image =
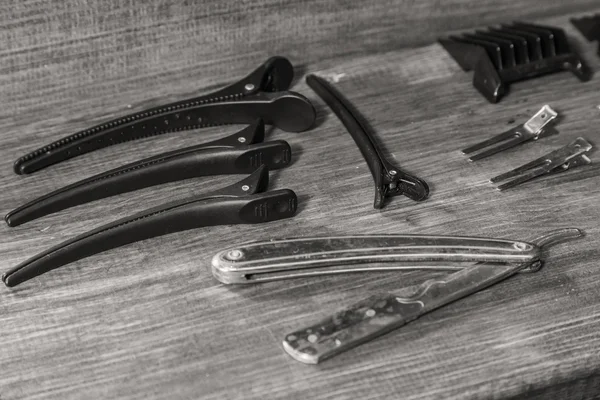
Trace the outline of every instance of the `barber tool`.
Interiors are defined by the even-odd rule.
[[[555,120],[558,114],[547,105],[544,105],[533,117],[523,124],[498,135],[462,150],[463,153],[468,155],[483,149],[485,150],[473,155],[469,156],[469,161],[476,161],[510,148],[517,146],[517,145],[530,140],[534,140],[554,134],[558,132],[549,124]],[[496,145],[492,147],[489,146]]]
[[[251,175],[242,181],[209,194],[164,204],[102,226],[66,241],[43,252],[25,261],[3,274],[2,279],[6,286],[12,287],[58,267],[92,255],[135,242],[172,233],[208,226],[238,224],[251,224],[274,221],[294,216],[297,206],[297,196],[292,190],[284,189],[267,192],[268,180],[268,169],[262,165]]]
[[[521,241],[472,237],[425,235],[388,235],[358,235],[278,239],[240,244],[219,252],[212,258],[212,272],[215,278],[226,284],[250,284],[284,279],[356,272],[407,270],[422,269],[455,271],[463,269],[466,262],[501,262],[520,263],[531,262],[539,257],[539,249],[531,244]]]
[[[478,30],[471,34],[467,33],[439,39],[440,43],[465,71],[474,71],[473,86],[492,103],[497,103],[506,92],[510,83],[564,70],[570,71],[578,77],[581,82],[591,79],[591,72],[585,65],[581,57],[571,49],[564,31],[559,28],[521,22],[515,22],[497,28],[491,27],[486,30]]]
[[[545,247],[568,239],[580,237],[582,233],[579,229],[567,228],[549,232],[528,243],[518,241],[515,249],[528,254],[528,258],[522,256],[520,261],[515,258],[506,263],[502,263],[486,261],[474,264],[442,278],[430,279],[421,284],[403,288],[393,293],[376,294],[336,313],[330,317],[314,324],[285,335],[283,342],[283,349],[297,361],[308,364],[315,364],[400,327],[431,311],[486,288],[526,268],[541,269],[542,260],[535,255]]]
[[[348,308],[319,323],[286,335],[283,344],[285,350],[293,357],[301,362],[313,364],[390,331],[415,319],[427,312],[485,288],[517,272],[537,272],[542,266],[542,247],[582,235],[578,229],[568,228],[550,232],[530,242],[516,240],[453,236],[413,235],[358,235],[280,239],[236,245],[217,253],[212,260],[212,273],[219,281],[226,284],[251,284],[285,279],[357,272],[417,270],[445,270],[454,272],[444,279],[429,280],[420,285],[405,288],[394,294],[377,295]]]
[[[572,18],[571,21],[574,26],[579,30],[588,41],[596,41],[600,42],[600,14],[592,16],[587,16],[579,18]],[[598,55],[600,55],[600,45],[598,51]]]
[[[309,129],[315,121],[315,109],[305,96],[287,90],[293,78],[293,67],[287,59],[282,57],[272,57],[248,76],[225,88],[209,94],[149,109],[104,123],[61,139],[21,157],[14,163],[14,171],[18,174],[28,174],[68,159],[105,147],[115,144],[164,133],[224,124],[250,124],[260,118],[268,125],[273,125],[286,131],[299,132]]]
[[[539,176],[553,172],[560,172],[572,169],[578,166],[592,163],[587,154],[593,147],[588,141],[580,137],[571,143],[563,147],[522,166],[503,174],[496,176],[489,181],[495,183],[512,179],[496,188],[501,191],[508,189],[535,178]]]
[[[255,123],[232,135],[215,141],[164,153],[119,167],[77,182],[47,194],[27,203],[8,213],[5,217],[6,224],[14,227],[43,216],[92,201],[165,183],[203,176],[230,174],[250,174],[263,164],[270,169],[279,169],[288,165],[291,158],[291,149],[286,141],[275,141],[263,143],[264,137],[264,123],[259,119]]]
[[[385,198],[398,195],[403,195],[415,201],[425,200],[429,194],[429,187],[425,181],[404,171],[387,160],[383,155],[376,142],[372,131],[364,118],[336,88],[324,79],[314,75],[309,75],[306,79],[307,84],[321,97],[339,118],[353,138],[360,150],[369,168],[375,183],[375,192],[374,209],[380,209],[384,207]]]

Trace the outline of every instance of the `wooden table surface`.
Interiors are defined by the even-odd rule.
[[[83,128],[136,110],[209,91],[245,75],[272,54],[286,55],[297,67],[294,89],[313,100],[319,112],[315,129],[296,134],[272,130],[268,139],[285,139],[293,146],[293,165],[271,174],[273,188],[292,188],[300,198],[296,218],[262,225],[199,229],[139,242],[73,263],[14,288],[0,290],[0,399],[42,398],[371,399],[593,398],[600,389],[600,272],[598,264],[600,237],[600,162],[592,152],[592,165],[531,182],[508,192],[498,193],[486,180],[584,136],[598,145],[600,72],[586,84],[566,72],[512,84],[510,92],[498,105],[489,104],[471,85],[472,73],[464,73],[434,39],[441,35],[517,19],[562,26],[594,71],[600,71],[597,44],[587,42],[570,24],[568,18],[600,12],[596,1],[463,1],[329,1],[189,2],[52,1],[26,0],[0,4],[0,172],[0,205],[3,213],[50,191],[105,170],[161,152],[218,138],[240,129],[240,125],[169,134],[115,146],[65,162],[29,176],[16,176],[11,164],[20,155]],[[241,241],[297,236],[365,233],[453,234],[526,239],[559,227],[579,227],[587,237],[551,248],[543,271],[518,276],[427,315],[398,330],[316,366],[301,365],[285,354],[280,344],[285,333],[309,324],[377,291],[390,291],[443,273],[374,273],[292,280],[239,287],[223,286],[210,275],[210,260],[215,251]],[[67,210],[15,228],[0,227],[0,272],[43,250],[98,225],[174,199],[189,197],[237,181],[241,176],[194,179],[129,193]],[[373,186],[369,171],[350,135],[303,81],[308,72],[337,81],[337,86],[371,122],[386,153],[402,167],[430,182],[431,198],[419,204],[398,196],[381,211],[373,210]],[[524,122],[545,103],[559,111],[558,134],[476,163],[468,163],[458,149]]]

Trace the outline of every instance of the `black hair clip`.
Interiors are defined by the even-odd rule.
[[[535,77],[545,74],[567,70],[573,72],[582,82],[591,79],[591,72],[585,65],[580,56],[572,51],[564,31],[559,28],[521,22],[514,23],[496,28],[491,27],[486,31],[479,30],[471,34],[456,35],[438,40],[461,67],[464,71],[474,70],[473,83],[476,89],[487,98],[489,102],[496,103],[505,94],[510,83]]]
[[[235,184],[206,195],[168,203],[107,224],[68,240],[29,259],[3,274],[2,279],[6,286],[12,287],[61,266],[95,254],[135,242],[172,233],[208,226],[239,224],[253,224],[274,221],[294,216],[297,206],[297,196],[292,190],[284,189],[268,192],[268,168],[262,166],[250,176]]]
[[[14,164],[14,171],[18,174],[28,174],[76,156],[115,144],[168,132],[187,130],[216,125],[229,124],[250,124],[260,117],[266,124],[273,125],[286,131],[299,132],[309,129],[315,121],[315,111],[308,99],[298,93],[287,91],[293,78],[293,67],[287,59],[282,57],[272,57],[248,76],[221,90],[205,95],[153,108],[107,122],[63,138],[19,158]]]
[[[369,127],[364,118],[336,88],[324,79],[314,75],[309,75],[306,79],[307,84],[324,100],[342,122],[355,141],[368,165],[375,182],[375,192],[374,209],[383,209],[385,197],[404,195],[415,201],[425,200],[429,194],[429,188],[425,181],[404,171],[390,163],[383,155],[379,148]]]
[[[92,201],[157,185],[201,176],[251,173],[264,164],[270,169],[278,169],[289,165],[291,158],[291,150],[288,143],[280,140],[263,143],[264,137],[264,123],[260,120],[240,131],[227,137],[214,141],[161,154],[122,166],[74,183],[33,200],[9,212],[4,219],[9,226],[17,226],[40,217]]]
[[[600,42],[600,18],[600,14],[592,16],[587,16],[579,18],[572,18],[571,22],[583,35],[588,41],[596,41]],[[599,44],[598,51],[598,55],[600,55],[600,43]]]

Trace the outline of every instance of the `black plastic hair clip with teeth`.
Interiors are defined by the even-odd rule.
[[[590,152],[593,146],[589,142],[583,138],[579,137],[568,145],[547,154],[535,160],[513,170],[490,179],[490,183],[498,183],[504,181],[508,182],[497,186],[497,190],[503,191],[533,179],[539,176],[554,172],[562,172],[582,165],[586,165],[592,163],[587,153]]]
[[[579,30],[588,41],[599,41],[598,54],[600,56],[600,14],[597,15],[581,17],[582,18],[572,18],[571,21],[574,26]]]
[[[14,164],[14,171],[18,174],[28,174],[82,154],[119,143],[169,132],[194,129],[210,126],[228,124],[250,124],[261,118],[266,124],[275,126],[286,131],[297,132],[309,129],[315,122],[315,111],[308,99],[298,93],[287,91],[294,75],[292,64],[285,57],[272,57],[245,78],[225,88],[209,94],[153,108],[107,122],[63,138],[19,158]]]
[[[291,162],[291,149],[288,143],[283,140],[264,142],[265,129],[262,120],[258,120],[241,131],[221,139],[160,154],[107,171],[79,181],[54,191],[29,202],[9,212],[5,217],[6,224],[13,227],[44,216],[79,205],[120,194],[170,182],[211,175],[250,174],[263,164],[272,170],[286,167]]]
[[[591,72],[585,65],[581,57],[572,50],[563,30],[559,28],[521,22],[514,23],[496,28],[491,27],[486,30],[478,30],[471,34],[454,35],[447,38],[440,38],[439,42],[465,71],[474,71],[473,82],[476,89],[492,103],[498,102],[506,92],[510,83],[564,70],[571,71],[582,81],[591,79]]]
[[[167,203],[115,221],[89,231],[59,244],[25,261],[3,274],[2,279],[6,286],[12,287],[63,265],[115,248],[139,241],[186,230],[217,225],[252,224],[267,222],[293,217],[297,208],[297,196],[292,190],[284,189],[267,192],[269,177],[267,167],[263,165],[247,178],[235,184],[205,195]]]
[[[549,124],[556,119],[558,115],[550,106],[544,105],[534,116],[525,123],[493,137],[489,139],[476,144],[462,150],[464,154],[469,155],[469,161],[476,161],[516,146],[527,141],[534,140],[554,134],[559,132]]]
[[[318,94],[339,118],[353,138],[367,163],[375,183],[375,192],[374,209],[380,209],[384,207],[385,198],[398,195],[403,195],[415,201],[422,201],[428,198],[429,188],[425,181],[404,171],[391,163],[384,157],[376,142],[369,126],[364,118],[334,86],[322,78],[315,75],[309,75],[306,79],[307,84]]]

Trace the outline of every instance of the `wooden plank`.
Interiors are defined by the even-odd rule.
[[[265,3],[246,12],[248,20],[234,21],[242,15],[238,5],[216,2],[192,11],[226,15],[212,30],[198,31],[198,23],[185,25],[188,7],[107,3],[59,3],[45,14],[39,2],[24,2],[12,11],[15,25],[2,29],[6,66],[1,76],[6,107],[0,113],[0,203],[4,211],[79,179],[152,154],[213,139],[236,130],[237,126],[178,133],[116,146],[74,159],[27,177],[12,174],[12,161],[19,155],[73,131],[114,116],[194,94],[192,88],[208,86],[242,75],[270,53],[289,49],[288,38],[296,39],[291,61],[305,65],[297,73],[311,72],[338,79],[337,85],[371,122],[385,151],[404,168],[428,180],[432,188],[431,200],[418,204],[402,198],[393,199],[382,213],[372,210],[372,181],[358,150],[341,125],[300,78],[294,89],[312,98],[319,108],[318,127],[296,135],[274,130],[268,138],[289,140],[296,160],[290,168],[272,174],[273,188],[290,187],[300,195],[300,209],[297,218],[260,226],[219,227],[179,233],[126,246],[65,266],[17,288],[2,290],[0,306],[1,367],[0,398],[306,398],[507,398],[532,395],[560,398],[588,398],[598,391],[600,313],[598,309],[599,181],[597,164],[544,179],[505,193],[496,193],[486,180],[563,145],[580,135],[599,143],[598,78],[583,84],[567,72],[515,84],[499,105],[488,104],[471,86],[471,74],[463,72],[432,38],[447,30],[492,23],[499,17],[540,16],[542,22],[565,27],[595,71],[600,66],[595,44],[587,43],[568,23],[567,6],[552,0],[540,11],[533,0],[517,6],[456,1],[443,12],[432,2],[412,7],[413,39],[391,35],[404,32],[385,10],[392,2],[368,6],[365,12],[350,4],[348,13],[325,18],[317,5],[331,13],[342,3],[285,3],[279,11],[293,28],[309,10],[323,27],[343,25],[339,30],[308,29],[302,38],[272,13],[260,20],[261,11],[275,10],[278,3]],[[545,268],[537,274],[518,276],[433,313],[386,336],[315,367],[301,365],[285,355],[279,344],[284,334],[376,291],[389,291],[436,275],[415,272],[365,274],[296,280],[243,287],[224,287],[210,276],[209,261],[216,250],[247,239],[358,232],[464,234],[525,239],[564,225],[584,228],[587,238],[550,249]],[[14,228],[0,227],[1,272],[37,252],[97,225],[176,198],[183,198],[236,181],[240,177],[216,177],[164,185],[78,207]],[[457,150],[527,119],[544,104],[550,104],[563,116],[557,126],[561,133],[472,165]],[[274,29],[280,39],[249,45],[246,28],[259,22]],[[384,41],[350,52],[343,47],[370,35]],[[207,50],[198,39],[203,31],[222,39]],[[119,29],[135,21],[130,38],[119,48]],[[592,2],[580,1],[571,12],[591,9]],[[42,64],[53,48],[57,52],[46,71]],[[208,69],[197,68],[209,52]],[[374,34],[365,27],[380,19]],[[413,3],[395,2],[399,9]]]
[[[587,12],[597,6],[595,0],[578,0],[567,3],[560,0],[546,0],[541,8],[537,0],[512,1],[480,0],[475,2],[463,0],[439,1],[384,0],[375,2],[336,0],[265,0],[251,3],[215,0],[203,1],[201,7],[195,3],[160,1],[145,2],[121,1],[51,1],[25,0],[15,4],[0,5],[0,51],[3,61],[0,71],[0,84],[3,88],[3,106],[0,117],[9,119],[25,115],[39,123],[69,113],[61,122],[79,120],[84,124],[92,118],[104,118],[111,114],[124,112],[127,105],[138,106],[140,101],[151,99],[161,100],[168,95],[178,96],[226,81],[247,71],[249,67],[274,54],[286,55],[305,67],[314,62],[352,54],[358,55],[432,43],[440,35],[451,30],[482,26],[518,19],[533,20],[549,16]],[[18,121],[19,125],[29,134],[44,135]],[[55,112],[47,116],[44,111],[53,108]],[[54,134],[42,128],[46,135]]]

